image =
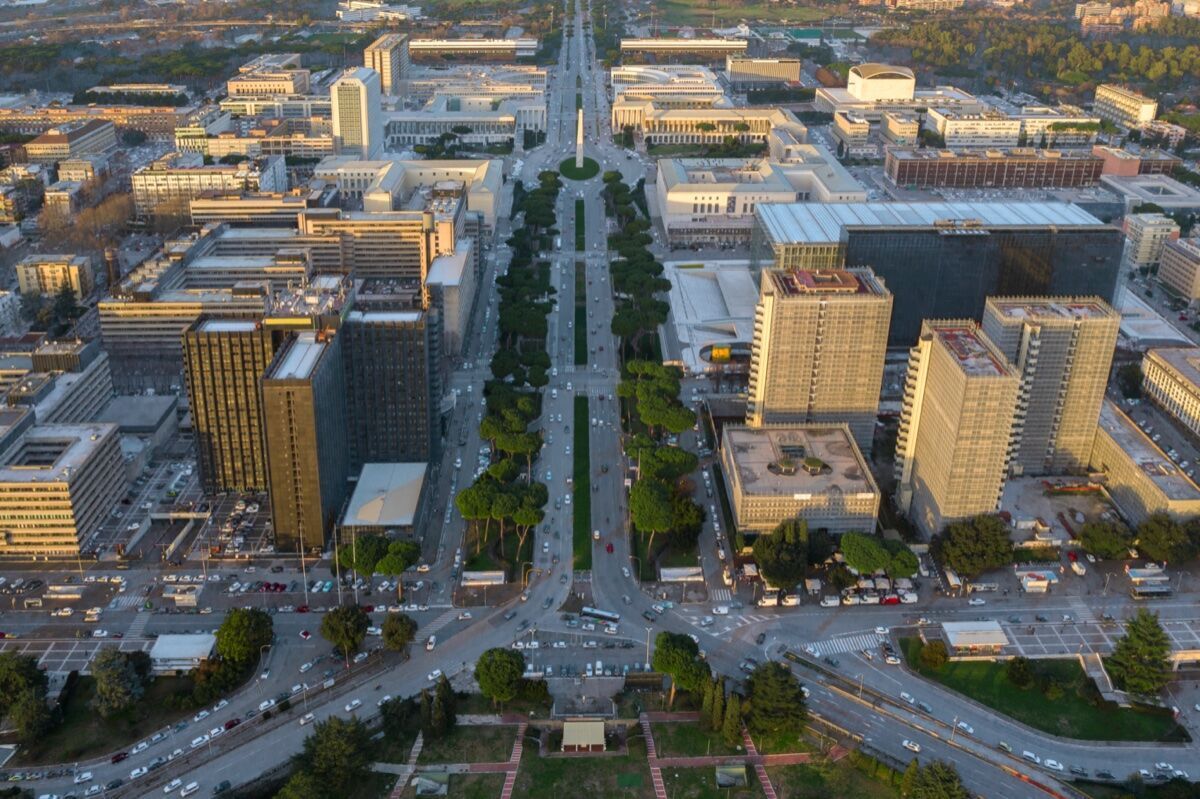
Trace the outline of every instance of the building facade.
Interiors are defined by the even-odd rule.
[[[1158,281],[1176,295],[1193,303],[1200,298],[1200,240],[1177,238],[1166,242],[1161,253],[1157,275]]]
[[[885,285],[868,268],[849,271],[766,270],[762,273],[760,299],[756,310],[747,402],[747,424],[754,426],[794,423],[835,422],[848,424],[861,452],[871,453],[893,300]]]
[[[200,153],[176,153],[168,155],[134,172],[131,178],[135,207],[138,215],[143,217],[159,214],[187,215],[189,201],[208,192],[285,192],[288,187],[286,166],[283,157],[274,156],[246,161],[240,164],[224,164],[206,165]]]
[[[0,556],[24,559],[79,556],[90,535],[100,530],[126,490],[125,472],[117,425],[95,423],[76,425],[36,425],[29,427],[5,454],[0,468]]]
[[[1067,151],[1026,149],[978,151],[888,148],[885,157],[885,174],[896,186],[964,188],[1043,188],[1089,187],[1097,185],[1103,172],[1104,159],[1087,153]]]
[[[262,381],[262,401],[273,529],[278,550],[287,553],[322,549],[345,499],[349,461],[346,426],[344,373],[339,338],[325,331],[304,331],[295,336],[280,351]]]
[[[385,95],[395,95],[399,93],[400,83],[407,78],[411,68],[408,46],[408,35],[398,33],[388,33],[379,37],[364,50],[364,66],[377,72],[381,79],[381,92]]]
[[[19,293],[31,294],[53,299],[65,287],[69,287],[79,303],[89,297],[94,287],[94,276],[90,258],[82,255],[58,254],[37,254],[26,256],[16,266]]]
[[[334,145],[335,152],[364,159],[376,158],[383,150],[382,93],[379,73],[367,68],[354,68],[346,71],[330,88]]]
[[[1121,232],[1074,205],[1054,202],[889,203],[763,204],[755,209],[758,224],[752,234],[750,253],[753,266],[786,269],[834,269],[846,267],[870,267],[895,297],[890,334],[891,346],[903,346],[918,338],[923,319],[981,317],[986,298],[992,295],[1096,295],[1108,302],[1112,299],[1121,262]]]
[[[1017,409],[1020,374],[972,320],[926,320],[917,343],[910,352],[896,451],[897,504],[928,538],[939,533],[946,524],[997,510],[1005,479],[1010,439]]]
[[[264,492],[269,487],[263,426],[261,380],[273,358],[275,349],[271,333],[257,321],[210,319],[201,318],[183,334],[187,390],[191,409],[201,483],[206,493],[243,492]]]
[[[434,378],[436,371],[431,362],[436,345],[429,318],[421,312],[403,311],[351,311],[341,331],[346,376],[350,459],[352,472],[366,463],[381,462],[429,461],[434,450],[433,398],[437,396]]]
[[[1200,438],[1200,348],[1192,347],[1153,348],[1146,352],[1141,365],[1143,376],[1143,393],[1196,437]]]
[[[1105,475],[1105,490],[1131,525],[1137,525],[1147,517],[1163,511],[1180,521],[1200,516],[1200,488],[1125,414],[1112,401],[1104,400],[1089,468]]]
[[[986,302],[982,324],[983,332],[1022,374],[1009,461],[1012,475],[1079,474],[1086,471],[1094,441],[1096,426],[1108,379],[1120,324],[1120,315],[1104,301],[1095,297],[992,297]]]
[[[801,79],[802,58],[750,58],[741,56],[727,55],[725,61],[725,72],[727,81],[734,90],[750,90],[758,88],[767,88],[799,83]]]
[[[723,429],[719,458],[738,533],[768,534],[781,522],[797,518],[806,521],[809,527],[839,534],[851,531],[873,533],[881,495],[846,424],[812,424],[797,426],[775,425],[759,428],[726,425]]]
[[[1125,87],[1108,84],[1102,84],[1097,87],[1094,100],[1094,111],[1101,119],[1129,129],[1138,129],[1152,122],[1157,114],[1158,102]]]
[[[1127,239],[1126,246],[1126,257],[1130,267],[1146,269],[1158,264],[1167,244],[1180,236],[1180,227],[1172,218],[1160,213],[1136,213],[1125,215],[1124,224]]]

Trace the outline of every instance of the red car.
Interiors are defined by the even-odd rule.
[[[301,605],[297,607],[296,612],[301,613],[308,613],[310,609],[308,605]]]
[[[129,756],[129,752],[119,752],[121,753],[114,754],[111,759],[111,763],[115,764],[126,760]]]
[[[364,605],[363,608],[364,612],[369,613],[373,613],[375,609],[373,605]]]
[[[611,542],[606,545],[606,552],[610,554],[614,552],[614,547],[612,543]]]
[[[306,630],[301,630],[299,634],[303,640],[309,640],[311,637],[311,633]]]
[[[225,723],[224,728],[227,731],[237,726],[241,723],[241,718],[233,718]]]

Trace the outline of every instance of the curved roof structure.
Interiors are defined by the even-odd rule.
[[[865,63],[852,67],[850,71],[857,74],[862,78],[866,80],[877,78],[893,78],[916,79],[913,71],[907,67],[890,65],[878,63]]]

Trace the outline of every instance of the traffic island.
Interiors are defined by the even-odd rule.
[[[570,180],[581,181],[589,180],[597,176],[600,171],[600,167],[597,161],[588,157],[584,157],[582,168],[576,168],[574,156],[562,161],[559,166],[559,173]]]

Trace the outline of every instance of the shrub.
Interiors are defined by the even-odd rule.
[[[1005,671],[1008,679],[1015,687],[1023,689],[1028,687],[1033,683],[1035,676],[1031,661],[1027,658],[1018,656],[1012,659],[1007,663]]]
[[[948,652],[945,643],[939,640],[935,640],[928,643],[920,649],[920,662],[924,667],[935,670],[940,668],[946,664],[948,660]]]

